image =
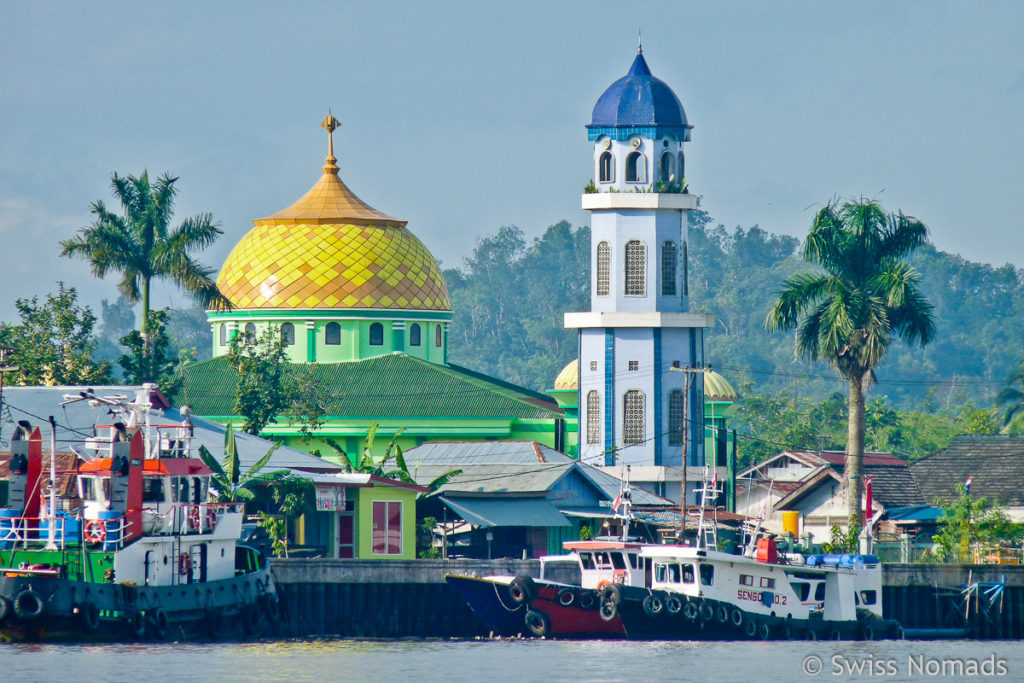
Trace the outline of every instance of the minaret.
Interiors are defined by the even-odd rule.
[[[682,400],[688,374],[672,368],[704,367],[703,333],[714,324],[711,314],[687,312],[687,213],[698,207],[698,198],[686,190],[684,143],[690,140],[691,129],[680,101],[666,83],[652,76],[641,49],[626,75],[614,83],[600,96],[587,129],[593,148],[593,181],[582,198],[582,208],[591,212],[591,312],[565,313],[565,327],[579,329],[579,457],[594,464],[680,467],[684,436],[692,472],[688,477],[691,491],[703,466],[702,375],[694,373],[688,402]],[[690,416],[684,435],[683,403],[688,403]],[[680,487],[665,487],[674,499]]]

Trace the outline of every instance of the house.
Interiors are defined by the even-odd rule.
[[[449,548],[450,552],[475,557],[521,556],[525,552],[530,557],[561,553],[563,541],[580,539],[581,527],[587,527],[597,535],[615,531],[619,523],[615,518],[611,505],[621,491],[620,480],[535,441],[509,441],[505,442],[432,442],[409,450],[404,455],[409,471],[420,485],[454,470],[461,470],[422,504],[421,515],[434,516],[449,531],[460,530],[459,546]],[[632,503],[637,506],[667,506],[671,501],[635,487],[632,491]]]
[[[845,468],[846,453],[830,451],[793,451],[783,452],[766,461],[743,472],[738,482],[739,500],[744,501],[746,490],[750,490],[750,502],[743,505],[743,511],[753,516],[766,511],[765,527],[777,533],[783,532],[783,511],[799,512],[801,538],[810,533],[813,540],[819,543],[830,539],[832,525],[845,525],[848,519],[847,493],[842,485]],[[872,514],[924,503],[924,498],[913,477],[906,461],[892,454],[880,453],[864,453],[863,476],[872,480]]]
[[[957,484],[962,484],[971,478],[971,493],[977,497],[984,497],[1005,506],[1006,515],[1013,521],[1024,522],[1024,437],[1005,435],[965,435],[955,437],[947,447],[914,462],[909,468],[927,503],[933,503],[937,499],[942,503],[947,503],[956,497]]]
[[[363,474],[345,474],[339,465],[287,446],[278,446],[261,473],[284,471],[312,480],[316,491],[316,510],[295,520],[289,532],[290,543],[304,548],[311,554],[342,558],[373,558],[406,559],[415,557],[415,499],[424,489],[415,485]],[[63,448],[72,447],[80,453],[87,453],[84,443],[97,432],[97,426],[111,423],[108,407],[93,406],[86,400],[59,407],[67,396],[78,396],[91,391],[96,396],[145,397],[155,412],[153,422],[157,429],[178,431],[188,424],[194,454],[202,445],[220,461],[224,450],[225,426],[171,408],[162,393],[152,385],[139,386],[69,387],[5,387],[3,397],[5,410],[0,415],[0,436],[12,433],[17,420],[27,420],[43,428],[45,453],[49,429],[44,416],[53,414],[57,420],[56,441]],[[275,444],[269,440],[236,430],[235,439],[241,472],[251,467]],[[65,510],[74,507],[75,489],[73,472],[82,461],[74,452],[58,454],[58,470],[64,472],[60,480]],[[0,454],[0,477],[6,475],[9,455]],[[0,487],[0,503],[4,500],[5,489]]]

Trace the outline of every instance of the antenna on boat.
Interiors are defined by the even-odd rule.
[[[50,444],[50,477],[48,494],[49,520],[48,524],[49,532],[49,536],[44,548],[46,550],[58,550],[56,539],[57,525],[56,516],[56,424],[54,416],[50,415],[48,419],[51,427]]]

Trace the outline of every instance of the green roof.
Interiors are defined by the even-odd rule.
[[[358,361],[333,363],[294,364],[296,368],[310,369],[316,379],[327,387],[326,418],[370,417],[375,418],[472,418],[551,419],[563,416],[554,401],[544,395],[456,366],[438,365],[397,352]],[[175,406],[185,403],[186,388],[189,407],[197,416],[226,417],[234,414],[234,393],[238,376],[224,355],[207,361],[187,365],[184,371],[185,388],[180,388],[169,398]]]

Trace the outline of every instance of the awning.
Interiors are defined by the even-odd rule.
[[[472,525],[484,527],[505,526],[549,527],[572,526],[571,522],[549,502],[543,498],[460,498],[454,499],[442,496],[440,500],[464,520]]]
[[[610,507],[577,507],[573,508],[560,508],[560,512],[565,515],[572,517],[597,519],[600,518],[614,518],[615,514]]]

